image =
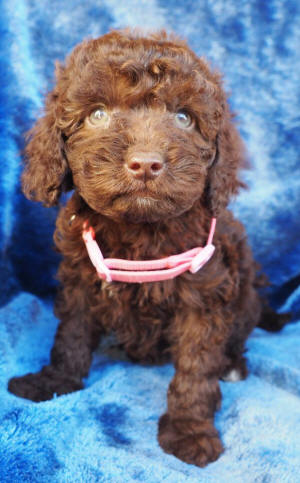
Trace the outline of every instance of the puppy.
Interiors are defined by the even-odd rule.
[[[22,179],[24,193],[30,199],[42,202],[46,206],[56,205],[63,191],[74,190],[68,202],[59,212],[54,240],[63,257],[58,274],[61,285],[54,311],[60,320],[49,364],[39,372],[9,380],[9,390],[20,397],[40,401],[81,389],[90,367],[93,352],[104,334],[113,331],[129,357],[134,361],[155,362],[171,359],[175,366],[175,375],[169,387],[167,412],[160,418],[158,436],[161,447],[186,462],[202,466],[217,459],[223,450],[214,422],[214,414],[222,402],[218,379],[235,380],[245,378],[247,374],[244,352],[245,340],[262,317],[262,304],[257,292],[256,266],[242,225],[226,207],[242,185],[238,178],[239,169],[244,166],[244,151],[240,137],[233,123],[220,75],[210,69],[206,61],[196,56],[182,40],[163,32],[147,36],[127,30],[112,32],[97,39],[86,41],[76,47],[63,65],[57,65],[57,84],[46,100],[45,113],[31,130],[26,152],[26,164]],[[112,270],[113,259],[148,262],[140,273],[132,269],[128,280],[127,268]],[[209,256],[199,261],[201,248],[209,252]]]

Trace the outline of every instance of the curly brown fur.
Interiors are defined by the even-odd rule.
[[[73,195],[58,215],[55,242],[63,257],[58,274],[62,287],[56,302],[56,314],[61,320],[51,354],[51,362],[38,373],[10,380],[9,389],[18,395],[38,402],[82,388],[82,380],[88,373],[92,355],[103,334],[113,331],[132,360],[155,362],[171,357],[177,370],[168,390],[168,410],[160,420],[158,438],[163,449],[187,462],[202,466],[216,459],[223,450],[218,434],[213,425],[214,414],[220,405],[221,397],[218,380],[235,370],[243,378],[248,372],[243,355],[245,340],[260,318],[261,304],[255,286],[256,269],[243,227],[226,208],[229,200],[239,189],[238,171],[244,164],[243,146],[230,114],[220,75],[212,71],[204,60],[199,58],[178,38],[161,33],[144,37],[134,31],[111,32],[99,39],[86,41],[77,46],[64,65],[57,66],[57,84],[46,100],[45,115],[39,119],[30,134],[23,177],[23,189],[26,196],[50,206],[56,204],[63,190],[74,189]],[[108,283],[100,281],[88,257],[82,238],[83,223],[87,220],[94,229],[105,256],[132,259],[153,259],[181,252],[205,243],[213,214],[218,218],[214,243],[217,249],[209,263],[195,275],[187,272],[173,280],[144,284]],[[162,170],[149,178],[135,176],[135,168],[128,169],[130,160],[141,157],[141,153],[162,163]],[[106,125],[92,126],[89,115],[101,105],[110,117]],[[189,127],[178,126],[176,114],[179,110],[190,116],[192,123]]]

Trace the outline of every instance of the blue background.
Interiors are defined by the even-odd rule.
[[[0,32],[0,285],[0,480],[7,482],[124,482],[131,481],[154,482],[214,481],[223,482],[268,482],[279,481],[300,482],[300,321],[300,241],[299,90],[300,5],[298,1],[188,0],[68,1],[8,0],[1,5]],[[10,376],[37,370],[47,362],[57,323],[51,311],[58,257],[51,248],[56,211],[27,201],[20,191],[20,176],[25,133],[42,110],[44,94],[53,86],[54,60],[63,58],[82,38],[102,35],[110,29],[126,26],[142,26],[151,29],[167,28],[185,37],[197,54],[205,56],[223,72],[232,107],[238,114],[239,129],[247,145],[252,170],[242,173],[249,186],[232,204],[232,208],[246,226],[254,253],[271,280],[270,297],[274,306],[282,310],[293,310],[293,323],[278,334],[269,334],[256,328],[248,343],[248,357],[251,374],[248,380],[234,384],[222,383],[223,405],[215,420],[227,450],[218,461],[203,469],[187,465],[162,452],[156,440],[157,422],[166,405],[166,390],[174,372],[171,365],[146,368],[129,362],[112,348],[114,341],[110,340],[97,352],[84,390],[47,402],[37,404],[16,398],[5,390]]]

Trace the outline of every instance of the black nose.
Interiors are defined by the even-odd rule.
[[[129,156],[126,162],[126,167],[129,172],[134,178],[144,180],[144,181],[156,178],[160,175],[164,168],[164,163],[163,156],[158,153],[146,152],[140,153],[136,153]]]

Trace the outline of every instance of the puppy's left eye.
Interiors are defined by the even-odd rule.
[[[105,109],[101,107],[92,112],[88,117],[88,121],[92,126],[97,127],[107,127],[109,123],[110,119],[110,115],[108,113]]]
[[[186,112],[181,110],[182,111],[178,111],[175,115],[175,118],[176,124],[180,127],[185,129],[191,127],[194,123],[194,122],[191,116]]]

